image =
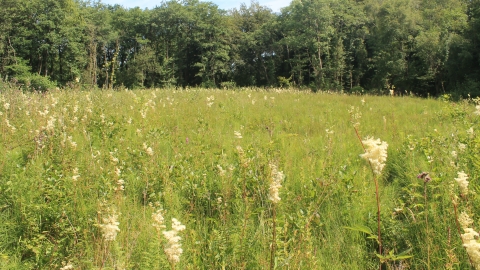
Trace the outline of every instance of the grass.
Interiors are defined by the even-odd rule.
[[[92,91],[64,90],[45,93],[23,93],[5,86],[0,95],[1,128],[0,159],[0,265],[2,269],[58,269],[71,265],[76,269],[172,269],[163,250],[166,242],[153,226],[152,213],[163,208],[166,226],[170,228],[171,218],[177,218],[187,229],[179,233],[183,250],[177,269],[315,269],[378,269],[377,246],[365,233],[349,230],[344,227],[365,226],[376,233],[377,212],[373,179],[367,163],[359,157],[363,150],[350,120],[349,111],[353,105],[361,114],[359,132],[361,137],[373,136],[389,143],[387,165],[379,179],[382,214],[382,236],[384,255],[392,254],[384,264],[387,269],[466,269],[470,264],[458,233],[451,196],[459,190],[453,183],[458,171],[464,170],[473,179],[478,176],[477,147],[479,139],[466,131],[479,122],[470,101],[459,102],[403,97],[352,96],[336,94],[278,90],[265,91],[256,89],[218,90],[193,89],[185,90],[162,89],[135,91]],[[280,191],[281,201],[275,205],[275,223],[272,219],[273,205],[269,198],[270,163],[276,165],[286,176]],[[105,217],[113,210],[118,214],[119,231],[115,241],[105,241],[100,228]],[[459,211],[478,213],[477,198],[474,193],[468,198],[460,198]],[[428,203],[425,208],[423,182],[415,177],[422,171],[429,171],[433,180],[427,186]],[[272,246],[276,247],[272,266],[271,259]],[[478,184],[472,181],[470,190],[476,190]],[[459,143],[466,144],[466,150],[459,150]],[[408,259],[400,256],[402,252],[413,257]],[[240,132],[243,138],[236,138],[234,131]],[[276,244],[271,243],[274,229]]]

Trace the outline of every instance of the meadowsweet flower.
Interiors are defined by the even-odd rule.
[[[49,120],[47,122],[46,130],[51,131],[49,132],[53,132],[55,127],[55,123],[57,120],[52,116],[50,116]]]
[[[119,222],[117,221],[118,215],[117,215],[114,210],[112,214],[108,216],[103,218],[103,224],[100,224],[99,226],[102,232],[105,241],[115,241],[117,234],[120,230],[118,226]]]
[[[226,170],[223,169],[221,165],[217,164],[217,168],[219,172],[220,177],[221,176],[224,176],[226,174]]]
[[[119,159],[114,156],[115,152],[110,152],[110,159],[112,163],[117,164],[119,161]]]
[[[166,227],[164,224],[164,219],[163,215],[164,211],[163,209],[159,209],[154,213],[152,213],[152,218],[154,222],[153,225],[156,229],[158,231],[162,230],[160,229],[165,229]]]
[[[471,127],[467,130],[467,134],[469,135],[473,135],[474,134],[474,130],[473,127]]]
[[[469,228],[473,223],[473,221],[466,212],[461,212],[458,218],[459,224],[460,224],[462,228]]]
[[[480,244],[477,240],[479,236],[479,235],[474,229],[470,228],[464,228],[465,233],[461,235],[463,241],[463,245],[467,252],[469,256],[470,260],[473,265],[475,269],[480,269]]]
[[[117,182],[117,186],[116,191],[123,191],[124,189],[124,183],[125,183],[123,179],[119,179]]]
[[[456,151],[452,151],[451,154],[453,158],[457,158],[457,152]]]
[[[468,183],[469,185],[468,179],[468,175],[461,171],[462,172],[458,172],[458,177],[456,178],[454,178],[457,182],[459,186],[460,190],[460,193],[463,195],[467,195],[468,193]]]
[[[237,151],[240,155],[244,155],[244,151],[242,147],[238,145],[237,147],[236,145],[236,149]]]
[[[350,115],[352,125],[356,128],[358,128],[360,125],[359,119],[360,120],[362,115],[358,107],[353,106],[352,105],[348,111]]]
[[[77,181],[80,176],[79,174],[79,170],[78,168],[74,168],[73,170],[73,174],[72,179],[73,181]]]
[[[183,252],[183,250],[180,243],[181,237],[177,235],[181,231],[185,230],[186,227],[180,223],[177,219],[173,218],[172,219],[172,230],[168,231],[163,231],[163,235],[167,240],[167,244],[164,249],[165,253],[166,253],[167,257],[171,264],[175,264],[179,262],[180,260],[180,256]]]
[[[374,173],[381,174],[386,162],[387,156],[387,152],[388,144],[385,142],[383,142],[379,139],[375,139],[368,137],[362,141],[366,149],[366,153],[359,155],[363,158],[369,161],[373,167]]]
[[[241,133],[238,131],[234,131],[235,138],[240,139],[242,139],[243,138]]]
[[[15,133],[16,129],[13,125],[11,125],[8,119],[5,119],[5,122],[8,128],[9,127],[11,129],[12,133]]]
[[[474,108],[476,108],[476,111],[473,113],[476,115],[480,115],[480,105],[478,105]]]
[[[462,151],[466,149],[466,144],[460,143],[458,145],[459,150]]]
[[[121,174],[121,169],[117,167],[115,167],[115,174],[118,176],[122,175]]]
[[[143,143],[143,148],[147,154],[147,155],[152,156],[153,156],[154,153],[151,147],[148,147],[146,143]]]
[[[68,264],[60,268],[59,270],[67,270],[74,269],[74,266],[70,263],[68,263]]]
[[[283,171],[278,171],[278,170],[277,166],[273,164],[269,164],[271,170],[271,174],[269,192],[269,200],[271,200],[274,204],[278,203],[281,199],[279,196],[279,190],[282,186],[281,184],[285,176],[284,177]]]

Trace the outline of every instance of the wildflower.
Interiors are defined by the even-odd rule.
[[[471,127],[467,130],[467,134],[472,135],[474,134],[474,130],[473,127]]]
[[[74,168],[73,170],[73,174],[72,179],[73,181],[77,181],[80,176],[79,174],[79,170],[78,168]]]
[[[143,143],[143,147],[145,151],[147,154],[147,155],[152,156],[153,156],[154,153],[151,147],[148,147],[146,143]]]
[[[117,187],[116,191],[123,191],[124,189],[124,181],[123,179],[119,179],[117,182]]]
[[[278,171],[277,166],[273,164],[269,164],[271,171],[271,176],[270,181],[271,179],[269,190],[269,198],[274,204],[278,203],[281,199],[279,196],[279,190],[282,186],[281,183],[283,180],[285,176],[284,177],[283,171]]]
[[[238,145],[237,147],[236,145],[236,149],[239,154],[240,155],[244,155],[244,151],[242,147]]]
[[[453,158],[457,158],[457,152],[456,151],[452,151],[451,154]]]
[[[10,107],[10,103],[4,103],[4,106],[5,110],[9,110]]]
[[[386,162],[387,156],[387,152],[388,144],[385,142],[383,142],[379,139],[375,139],[368,137],[362,141],[366,149],[366,153],[359,155],[363,158],[369,161],[373,168],[375,174],[381,174]]]
[[[5,122],[8,128],[9,127],[11,130],[13,134],[16,130],[16,128],[12,125],[10,123],[8,119],[5,119]]]
[[[116,167],[115,168],[115,173],[118,177],[119,176],[121,175],[121,171],[120,168]]]
[[[463,151],[464,150],[466,149],[466,145],[462,143],[459,143],[458,146],[459,150]]]
[[[423,172],[418,175],[417,176],[418,179],[422,179],[425,180],[423,181],[427,183],[427,182],[431,181],[431,177],[430,177],[428,172]]]
[[[59,269],[62,270],[67,270],[74,269],[74,266],[70,263],[68,263],[68,264],[61,268]]]
[[[475,269],[480,269],[480,243],[475,239],[478,239],[479,235],[474,229],[470,228],[464,228],[465,233],[461,235],[464,244],[463,245],[467,252],[469,256],[470,260],[473,265]]]
[[[167,240],[167,244],[164,249],[165,252],[170,263],[174,265],[180,261],[180,256],[183,252],[183,250],[180,243],[181,237],[177,235],[178,233],[179,232],[185,230],[186,227],[180,223],[177,219],[173,218],[172,219],[172,230],[168,231],[163,231],[163,235]]]
[[[49,131],[53,132],[54,130],[56,119],[52,116],[50,116],[50,118],[47,122],[46,130],[47,129]]]
[[[462,228],[466,228],[470,227],[473,224],[473,220],[470,218],[466,212],[461,212],[458,218],[459,224],[460,224]]]
[[[117,164],[119,161],[119,159],[114,156],[115,152],[110,152],[110,161],[111,159],[112,163]]]
[[[348,111],[350,115],[352,126],[353,124],[354,128],[358,128],[360,125],[359,119],[360,120],[362,115],[358,107],[352,106],[351,107],[349,111]]]
[[[217,168],[219,172],[220,177],[221,176],[224,176],[226,172],[227,171],[223,169],[221,165],[217,164]]]
[[[476,108],[476,111],[473,113],[476,115],[480,115],[480,105],[478,105],[474,108]]]
[[[461,194],[463,195],[467,195],[468,193],[468,183],[469,185],[468,179],[468,175],[461,171],[462,172],[458,172],[458,178],[454,178],[457,182],[459,186]]]
[[[113,213],[105,218],[103,218],[103,224],[100,224],[99,226],[102,232],[105,241],[115,241],[117,234],[120,230],[118,226],[119,222],[117,221],[118,215],[117,215],[114,210]]]
[[[240,139],[242,139],[243,138],[241,133],[238,131],[234,131],[235,138]]]
[[[152,218],[154,221],[153,226],[157,229],[155,230],[159,231],[162,229],[166,228],[166,226],[164,224],[164,219],[163,214],[164,210],[163,209],[159,209],[154,213],[152,213]]]

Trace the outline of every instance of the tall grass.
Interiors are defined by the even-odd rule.
[[[478,139],[475,132],[478,119],[471,104],[410,97],[349,96],[336,94],[278,90],[265,91],[256,89],[218,90],[192,89],[183,90],[161,89],[138,91],[85,91],[64,90],[45,93],[24,93],[4,86],[0,95],[0,152],[0,254],[0,268],[6,269],[167,269],[173,266],[165,253],[166,243],[155,226],[151,215],[162,209],[166,227],[170,228],[172,217],[180,220],[187,228],[179,233],[182,250],[176,269],[372,269],[378,268],[377,244],[365,234],[345,229],[345,227],[362,226],[375,232],[377,226],[377,207],[370,169],[359,156],[363,151],[350,122],[349,109],[354,105],[362,113],[360,134],[381,138],[389,144],[387,163],[379,182],[383,255],[392,254],[384,264],[391,269],[425,269],[428,256],[430,269],[466,269],[470,264],[457,229],[451,195],[458,192],[454,179],[461,169],[473,179],[478,179]],[[285,174],[277,204],[269,200],[271,163]],[[119,231],[113,241],[107,241],[103,227],[114,212]],[[469,213],[478,213],[477,196],[469,195],[468,206]],[[415,177],[422,171],[428,171],[432,179],[424,190],[424,182]],[[470,189],[475,191],[478,184],[472,181]],[[474,133],[466,132],[473,125]],[[414,256],[406,260],[405,254]]]

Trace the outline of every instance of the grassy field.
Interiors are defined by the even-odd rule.
[[[377,212],[374,176],[378,180],[381,212],[381,237],[383,269],[467,269],[475,264],[475,256],[469,255],[462,245],[468,242],[465,227],[475,228],[480,210],[479,198],[480,140],[477,134],[479,116],[475,114],[475,101],[450,102],[447,96],[439,100],[404,97],[351,96],[337,94],[279,90],[264,91],[255,89],[219,90],[191,89],[183,90],[163,89],[135,91],[54,91],[46,93],[25,93],[4,87],[0,96],[0,268],[8,269],[378,269]],[[381,175],[373,175],[368,162],[359,156],[364,152],[360,140],[369,136],[388,142],[388,157]],[[465,192],[465,181],[455,180],[463,170],[471,183]],[[420,172],[429,172],[429,183],[417,178]],[[276,188],[281,201],[271,200]]]

